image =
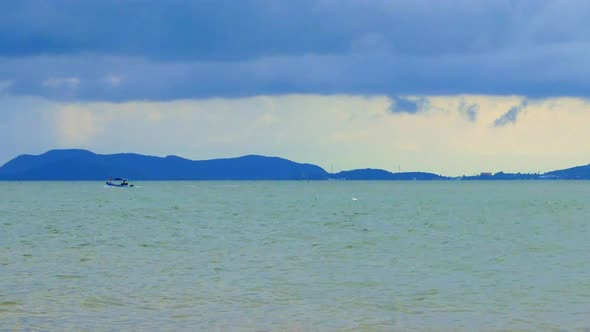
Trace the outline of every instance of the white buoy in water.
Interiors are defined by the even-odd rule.
[[[352,199],[353,201],[357,201],[358,199],[353,197]]]

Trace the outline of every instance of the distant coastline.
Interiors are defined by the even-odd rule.
[[[67,149],[63,150],[52,150],[39,155],[20,155],[0,167],[0,181],[53,181],[104,180],[111,176],[123,177],[135,180],[327,180],[398,180],[403,181],[418,180],[423,181],[444,180],[590,180],[590,165],[580,166],[538,174],[534,173],[482,173],[478,175],[453,177],[425,172],[391,172],[380,169],[357,169],[331,173],[316,165],[296,162],[282,158],[253,155],[231,158],[204,160],[191,160],[175,156],[159,157],[129,153],[107,154],[103,155],[80,149]]]

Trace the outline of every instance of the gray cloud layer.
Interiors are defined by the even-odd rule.
[[[9,93],[39,95],[61,99],[93,99],[97,100],[160,99],[293,93],[430,94],[478,93],[487,94],[520,94],[530,96],[587,95],[590,81],[590,27],[586,22],[586,13],[590,12],[590,2],[571,0],[468,0],[403,0],[399,1],[321,0],[166,1],[45,1],[0,2],[0,12],[7,13],[0,22],[0,81],[11,81]]]

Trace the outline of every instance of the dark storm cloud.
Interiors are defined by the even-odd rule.
[[[459,106],[459,112],[467,117],[468,120],[472,122],[476,122],[478,113],[479,111],[479,105],[475,104],[467,104],[463,102],[461,102]]]
[[[438,54],[463,49],[476,34],[472,29],[464,29],[463,24],[476,24],[484,9],[511,10],[510,6],[487,5],[479,8],[467,2],[455,2],[441,5],[430,1],[342,1],[302,0],[298,1],[268,0],[165,1],[79,1],[65,0],[56,2],[26,1],[3,2],[0,9],[4,13],[1,38],[3,55],[67,54],[78,52],[93,52],[111,54],[152,56],[157,58],[240,59],[259,56],[338,53],[345,51],[352,45],[363,48],[381,43],[395,42],[395,48],[402,53]],[[449,21],[454,16],[460,20],[460,26],[443,27],[438,25]],[[503,20],[487,17],[494,23]],[[434,31],[442,38],[433,38]]]
[[[420,111],[425,109],[429,105],[429,101],[425,98],[411,98],[396,96],[392,96],[393,104],[390,110],[394,113],[403,113],[414,114]]]
[[[590,25],[586,24],[586,13],[590,12],[590,1],[440,0],[363,1],[357,0],[242,0],[160,1],[79,1],[67,0],[55,1],[0,1],[0,81],[12,81],[11,92],[57,98],[110,100],[191,98],[218,96],[225,97],[264,94],[307,93],[330,94],[334,93],[408,95],[470,93],[487,94],[518,94],[530,96],[588,95],[590,79]],[[74,82],[78,84],[50,84],[46,82]]]
[[[526,107],[529,103],[525,100],[519,105],[513,107],[500,117],[494,121],[494,126],[496,127],[500,127],[504,126],[508,124],[514,124],[517,122],[518,116]]]

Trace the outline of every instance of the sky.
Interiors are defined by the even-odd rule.
[[[39,154],[55,148],[84,148],[99,153],[133,152],[158,156],[175,155],[197,160],[254,154],[278,156],[300,162],[313,163],[333,171],[370,167],[395,171],[424,171],[447,175],[470,175],[482,172],[542,172],[590,163],[590,107],[590,27],[587,23],[590,2],[583,0],[260,0],[130,1],[125,0],[0,1],[0,165],[21,154]]]

